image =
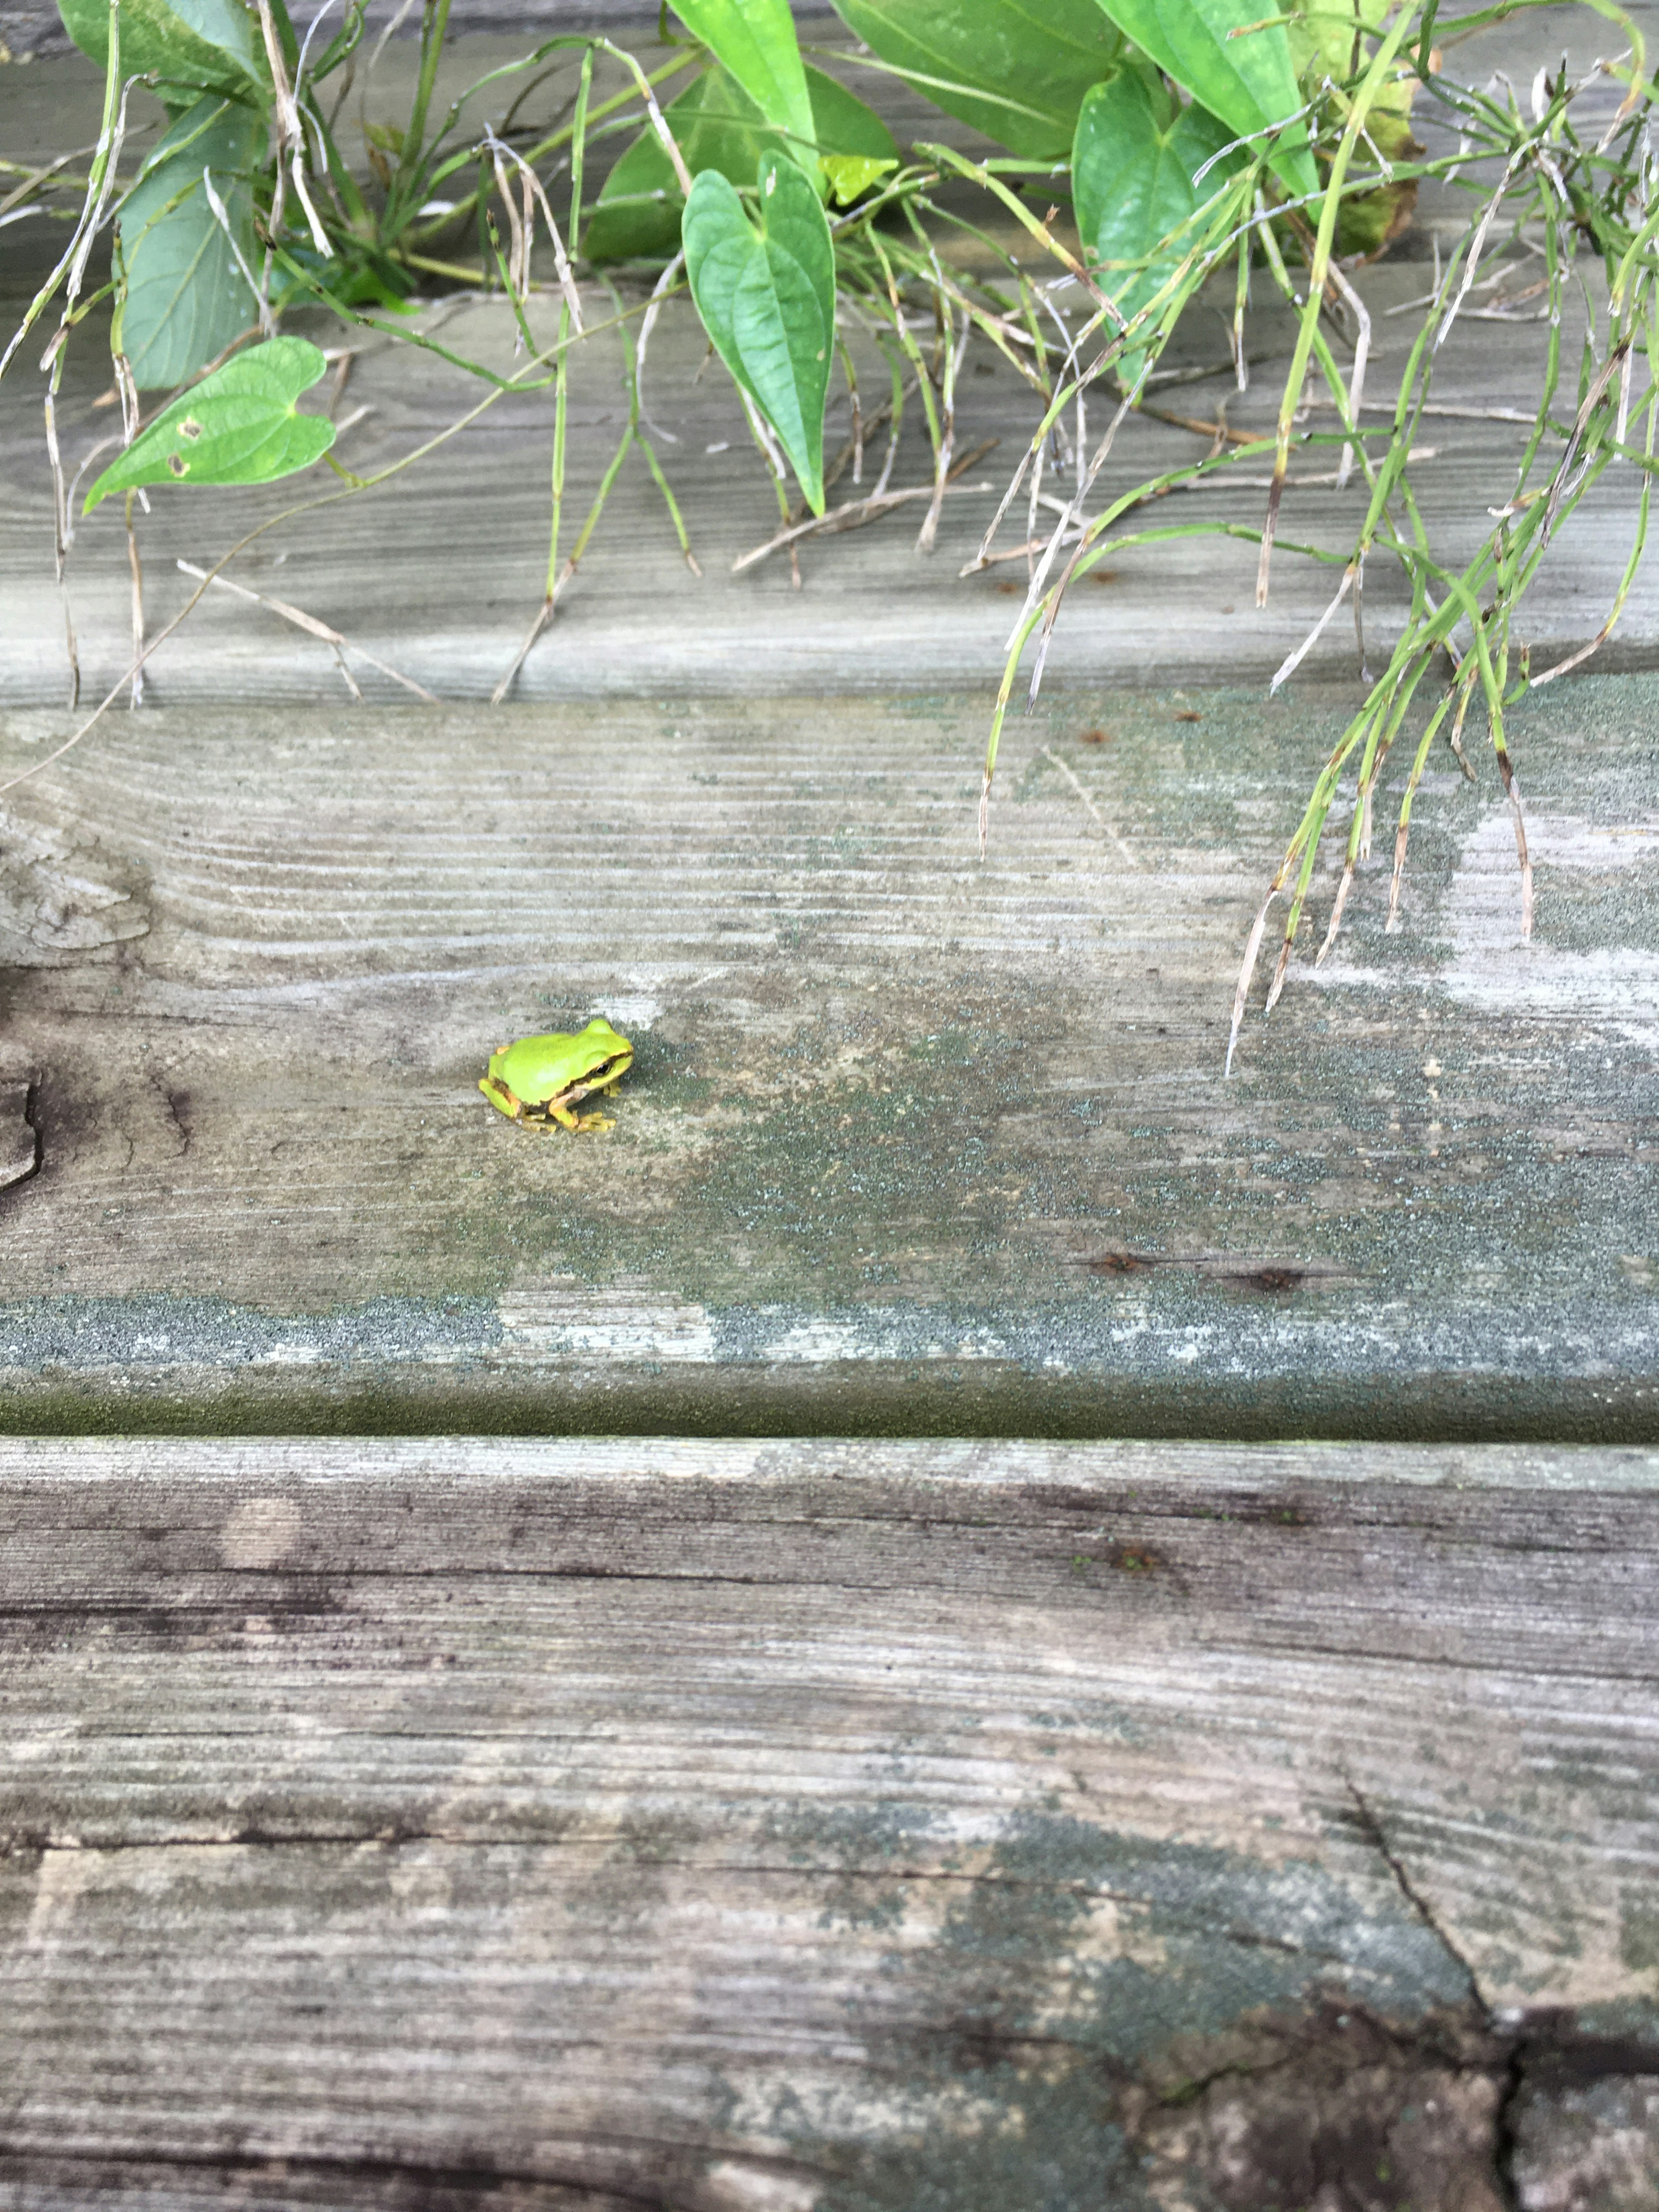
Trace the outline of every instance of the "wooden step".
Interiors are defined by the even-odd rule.
[[[0,1316],[0,1421],[11,1427],[630,1429],[1654,1438],[1659,1397],[1653,1047],[1659,1027],[1654,690],[1642,678],[1593,679],[1543,692],[1513,722],[1538,887],[1536,934],[1523,943],[1510,816],[1441,755],[1419,800],[1398,935],[1384,934],[1399,759],[1334,955],[1317,968],[1338,860],[1321,870],[1285,998],[1262,1022],[1270,939],[1231,1079],[1224,1073],[1236,974],[1252,914],[1349,701],[1164,692],[1052,706],[1010,726],[983,860],[975,842],[984,719],[978,700],[651,701],[588,708],[124,712],[5,797],[0,902],[13,1115],[4,1157],[37,1170],[0,1191],[8,1270]],[[611,1133],[535,1137],[491,1111],[477,1088],[492,1048],[602,1012],[637,1043]],[[68,726],[59,716],[13,713],[0,751],[6,774],[40,760]]]
[[[1388,2179],[1415,2206],[1635,2206],[1606,2181],[1659,2154],[1659,2013],[1653,1986],[1656,1455],[1646,1449],[431,1438],[425,1440],[1,1443],[0,2201],[28,2212],[91,2203],[735,2208],[1202,2206],[1267,2202],[1248,2187]]]

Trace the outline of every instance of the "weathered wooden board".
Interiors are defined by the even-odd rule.
[[[706,349],[690,307],[672,303],[649,348],[648,406],[677,443],[660,448],[703,574],[688,570],[643,460],[629,459],[560,616],[517,679],[519,696],[625,696],[657,687],[720,694],[981,683],[992,696],[1025,586],[1023,560],[962,578],[1035,420],[1029,392],[1004,365],[964,379],[959,450],[1001,441],[948,500],[935,555],[915,552],[921,507],[902,508],[860,532],[801,547],[802,590],[782,557],[736,575],[732,564],[775,532],[778,510],[727,379],[697,373]],[[292,601],[445,699],[487,697],[507,669],[541,597],[546,562],[550,401],[514,396],[379,492],[351,497],[331,479],[242,493],[158,495],[139,532],[151,633],[178,612],[196,585],[174,563],[210,564],[261,521],[313,497],[331,502],[272,531],[228,572],[250,587]],[[1280,552],[1269,608],[1254,607],[1256,545],[1243,539],[1200,538],[1132,549],[1073,592],[1049,657],[1050,682],[1263,681],[1306,635],[1334,589],[1334,572]],[[1455,329],[1437,378],[1437,404],[1471,413],[1436,418],[1419,495],[1445,559],[1471,558],[1513,479],[1525,424],[1477,418],[1480,410],[1530,408],[1537,331],[1474,323]],[[0,459],[11,524],[0,547],[0,589],[11,616],[0,639],[0,690],[14,702],[56,702],[66,695],[64,621],[52,568],[51,483],[35,392],[22,380],[0,387]],[[344,695],[330,650],[246,601],[216,592],[157,653],[148,675],[155,698],[325,701]],[[1520,626],[1540,665],[1591,637],[1610,609],[1633,539],[1637,479],[1614,471],[1560,534]],[[345,465],[372,472],[440,433],[482,397],[480,386],[441,362],[371,336],[342,409],[370,408],[340,445]],[[79,525],[69,580],[88,700],[117,681],[131,659],[129,566],[118,501]],[[596,337],[576,373],[568,501],[582,515],[627,420],[616,340]],[[1165,397],[1206,421],[1220,399],[1240,431],[1271,425],[1290,341],[1288,317],[1259,316],[1265,360],[1242,399],[1226,371]],[[1100,483],[1104,498],[1204,454],[1204,438],[1144,418],[1125,426]],[[89,344],[67,377],[61,416],[70,468],[109,434],[108,365]],[[1358,477],[1346,492],[1320,486],[1288,495],[1281,535],[1341,549],[1364,519],[1365,489]],[[441,307],[425,319],[446,345],[510,369],[514,332],[502,307]],[[1159,519],[1261,524],[1266,463],[1244,485],[1171,497]],[[1659,641],[1659,586],[1644,573],[1604,654],[1607,665],[1647,665]],[[1367,568],[1366,600],[1372,655],[1386,653],[1404,604],[1397,574],[1381,556]],[[1392,400],[1409,325],[1384,323],[1367,386],[1376,401]],[[1323,633],[1308,670],[1347,674],[1357,664],[1352,623],[1343,618]],[[1406,263],[1370,280],[1376,310],[1424,291],[1428,270]],[[930,483],[928,447],[913,404],[895,483]],[[1193,317],[1184,350],[1214,365],[1227,351],[1221,318]],[[1322,446],[1298,459],[1300,474],[1330,474],[1337,452]],[[399,694],[362,661],[356,672],[372,697]],[[845,399],[831,411],[830,444],[846,437]],[[1000,542],[1024,543],[1023,514]],[[556,311],[538,301],[532,327]]]
[[[681,2208],[681,2212],[997,2212],[1320,2205],[1620,2212],[1644,2202],[1659,2069],[1655,1456],[1650,1451],[433,1440],[398,1443],[0,1444],[0,2203],[14,2212],[99,2203]]]
[[[33,1075],[40,1170],[0,1193],[7,1266],[0,1338],[5,1425],[696,1429],[1653,1437],[1659,1426],[1659,1182],[1656,1182],[1655,691],[1643,678],[1599,678],[1542,693],[1512,722],[1539,878],[1537,935],[1522,944],[1511,828],[1495,793],[1437,768],[1419,806],[1400,936],[1385,938],[1387,830],[1323,969],[1304,957],[1265,1027],[1258,982],[1234,1078],[1222,1074],[1235,972],[1261,886],[1346,708],[1328,695],[1097,697],[1012,724],[985,860],[974,842],[983,720],[977,702],[649,702],[629,708],[120,713],[8,796],[0,860],[7,1035]],[[609,1135],[534,1137],[492,1113],[476,1089],[488,1053],[511,1035],[576,1024],[605,1011],[639,1047]],[[63,719],[9,716],[0,774],[40,762]],[[1315,885],[1308,951],[1326,927],[1334,866]]]

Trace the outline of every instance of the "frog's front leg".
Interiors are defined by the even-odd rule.
[[[590,1113],[579,1117],[571,1125],[580,1131],[609,1131],[616,1126],[615,1118],[599,1113]]]

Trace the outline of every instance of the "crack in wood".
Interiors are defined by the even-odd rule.
[[[1494,2021],[1493,2008],[1482,1991],[1474,1964],[1441,1924],[1431,1905],[1413,1881],[1398,1853],[1391,1847],[1379,1818],[1350,1774],[1344,1769],[1342,1778],[1348,1792],[1360,1832],[1383,1860],[1406,1901],[1465,1975],[1473,1997],[1488,2024]]]

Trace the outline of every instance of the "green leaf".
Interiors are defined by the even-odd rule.
[[[1099,265],[1098,280],[1127,321],[1167,283],[1191,241],[1160,254],[1156,251],[1246,158],[1240,151],[1217,161],[1197,186],[1193,177],[1235,137],[1225,123],[1200,106],[1174,107],[1159,78],[1143,66],[1130,65],[1087,94],[1079,117],[1073,155],[1073,204],[1086,258]],[[1122,374],[1132,380],[1145,346],[1123,357]]]
[[[610,173],[583,230],[584,251],[595,261],[653,254],[671,255],[679,245],[682,201],[671,163],[654,130],[647,128],[624,152]],[[705,169],[717,169],[735,184],[748,185],[764,151],[785,151],[781,135],[769,131],[757,107],[725,71],[714,68],[701,75],[666,110],[665,118],[694,177]],[[810,66],[805,73],[813,110],[816,139],[825,165],[839,158],[897,166],[898,149],[887,126],[871,108],[831,78]]]
[[[299,415],[294,402],[323,375],[326,364],[322,352],[307,340],[284,336],[240,354],[164,410],[90,488],[82,512],[88,514],[112,493],[178,481],[195,485],[243,485],[269,483],[313,464],[334,442],[335,425],[325,416]]]
[[[174,123],[148,157],[118,212],[126,295],[121,313],[120,342],[139,389],[171,388],[212,359],[258,319],[258,304],[236,256],[251,270],[256,252],[251,171],[266,150],[266,125],[259,112],[234,101],[209,94]],[[220,223],[202,186],[204,168],[225,210],[229,229]]]
[[[769,125],[786,135],[789,155],[816,180],[817,151],[813,113],[794,26],[787,0],[675,0],[675,9],[691,33],[709,47],[725,70],[740,85]]]
[[[1250,137],[1295,114],[1303,105],[1284,22],[1262,20],[1273,13],[1261,0],[1098,0],[1098,4],[1123,33],[1196,100],[1224,122],[1234,137]],[[1316,193],[1318,183],[1304,124],[1297,124],[1278,140],[1270,164],[1287,189],[1296,195]]]
[[[354,52],[362,39],[368,0],[346,0],[343,23],[320,55],[308,65],[307,82],[313,86],[323,81]]]
[[[249,12],[238,0],[120,0],[120,60],[124,73],[156,76],[164,95],[169,85],[234,95],[269,93],[268,67]],[[108,0],[58,0],[60,15],[73,43],[101,67],[107,64]]]
[[[864,155],[821,155],[821,165],[829,180],[835,202],[840,207],[850,206],[876,183],[899,166],[894,159],[878,159]]]
[[[1084,94],[1110,70],[1122,46],[1094,0],[833,0],[836,13],[878,58],[908,76],[931,101],[1026,159],[1063,161],[1070,149]]]
[[[793,163],[768,153],[758,166],[761,227],[757,230],[731,182],[716,169],[698,175],[684,213],[683,234],[691,292],[706,330],[729,370],[772,424],[814,513],[823,513],[823,427],[834,332],[834,251],[826,216],[813,186]]]
[[[890,127],[872,108],[834,78],[810,65],[805,72],[814,118],[816,141],[821,159],[859,159],[898,166],[899,149]]]
[[[1314,89],[1327,73],[1340,85],[1351,76],[1356,33],[1360,34],[1360,67],[1368,59],[1371,50],[1363,34],[1376,31],[1391,11],[1391,0],[1310,0],[1310,5],[1298,5],[1286,19],[1286,31],[1293,69],[1299,79],[1310,79]]]

